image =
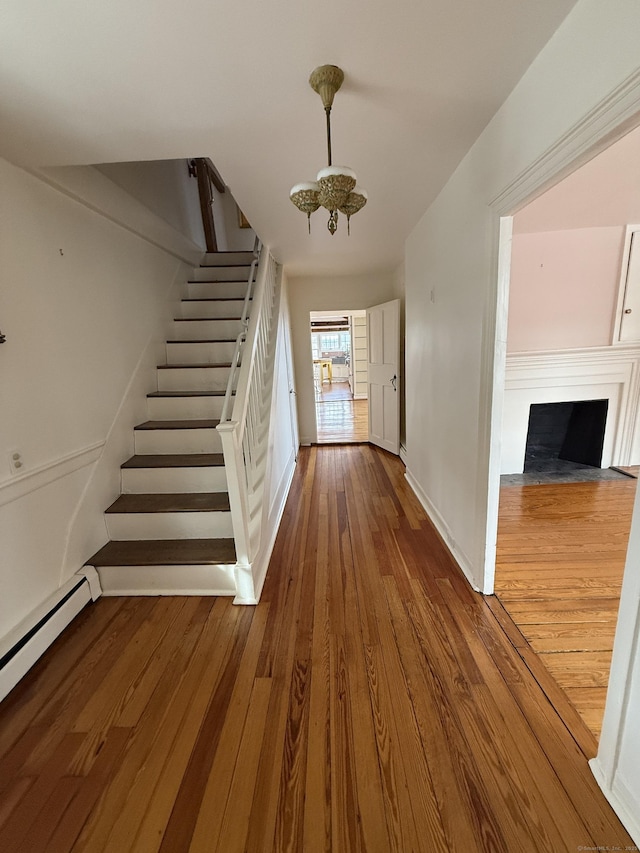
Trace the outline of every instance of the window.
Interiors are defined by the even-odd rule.
[[[312,332],[312,353],[314,359],[322,358],[331,359],[337,358],[342,359],[350,355],[351,344],[349,330],[344,331],[330,332]]]

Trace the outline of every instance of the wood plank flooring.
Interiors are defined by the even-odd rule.
[[[104,598],[84,611],[0,707],[0,850],[57,853],[146,853],[321,852],[550,851],[633,844],[589,773],[585,752],[562,719],[569,703],[560,695],[554,708],[517,650],[523,640],[497,600],[474,594],[453,563],[406,482],[401,461],[369,445],[303,448],[259,606],[234,608],[229,598]]]
[[[495,591],[506,610],[554,680],[565,692],[593,734],[600,737],[627,545],[637,479],[621,478],[616,480],[552,485],[508,486],[501,489]]]
[[[323,383],[321,390],[316,396],[316,410],[317,440],[319,444],[335,443],[366,442],[368,438],[368,400],[354,400],[347,382],[334,382],[333,384]]]

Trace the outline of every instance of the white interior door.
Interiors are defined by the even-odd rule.
[[[400,408],[399,379],[400,347],[400,300],[394,300],[367,309],[367,325],[369,436],[369,441],[397,455],[399,454]]]

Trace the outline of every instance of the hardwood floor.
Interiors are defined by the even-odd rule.
[[[54,853],[248,851],[409,853],[413,851],[555,851],[633,844],[590,775],[584,749],[562,720],[569,703],[561,695],[554,709],[518,653],[518,633],[496,600],[474,593],[453,563],[406,482],[401,461],[369,445],[303,448],[261,600],[257,607],[234,607],[229,599],[172,598],[102,599],[84,611],[0,707],[0,850]]]
[[[626,477],[602,482],[568,483],[557,485],[506,486],[501,490],[495,592],[521,633],[555,681],[565,692],[593,734],[600,737],[627,545],[637,480]]]
[[[324,382],[321,390],[316,396],[316,409],[317,439],[319,444],[333,443],[366,442],[368,438],[368,400],[354,400],[347,382],[335,382],[330,385]]]

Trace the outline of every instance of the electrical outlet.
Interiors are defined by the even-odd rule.
[[[15,474],[22,473],[24,466],[24,462],[21,454],[19,450],[14,450],[9,452],[9,460],[11,472]]]

